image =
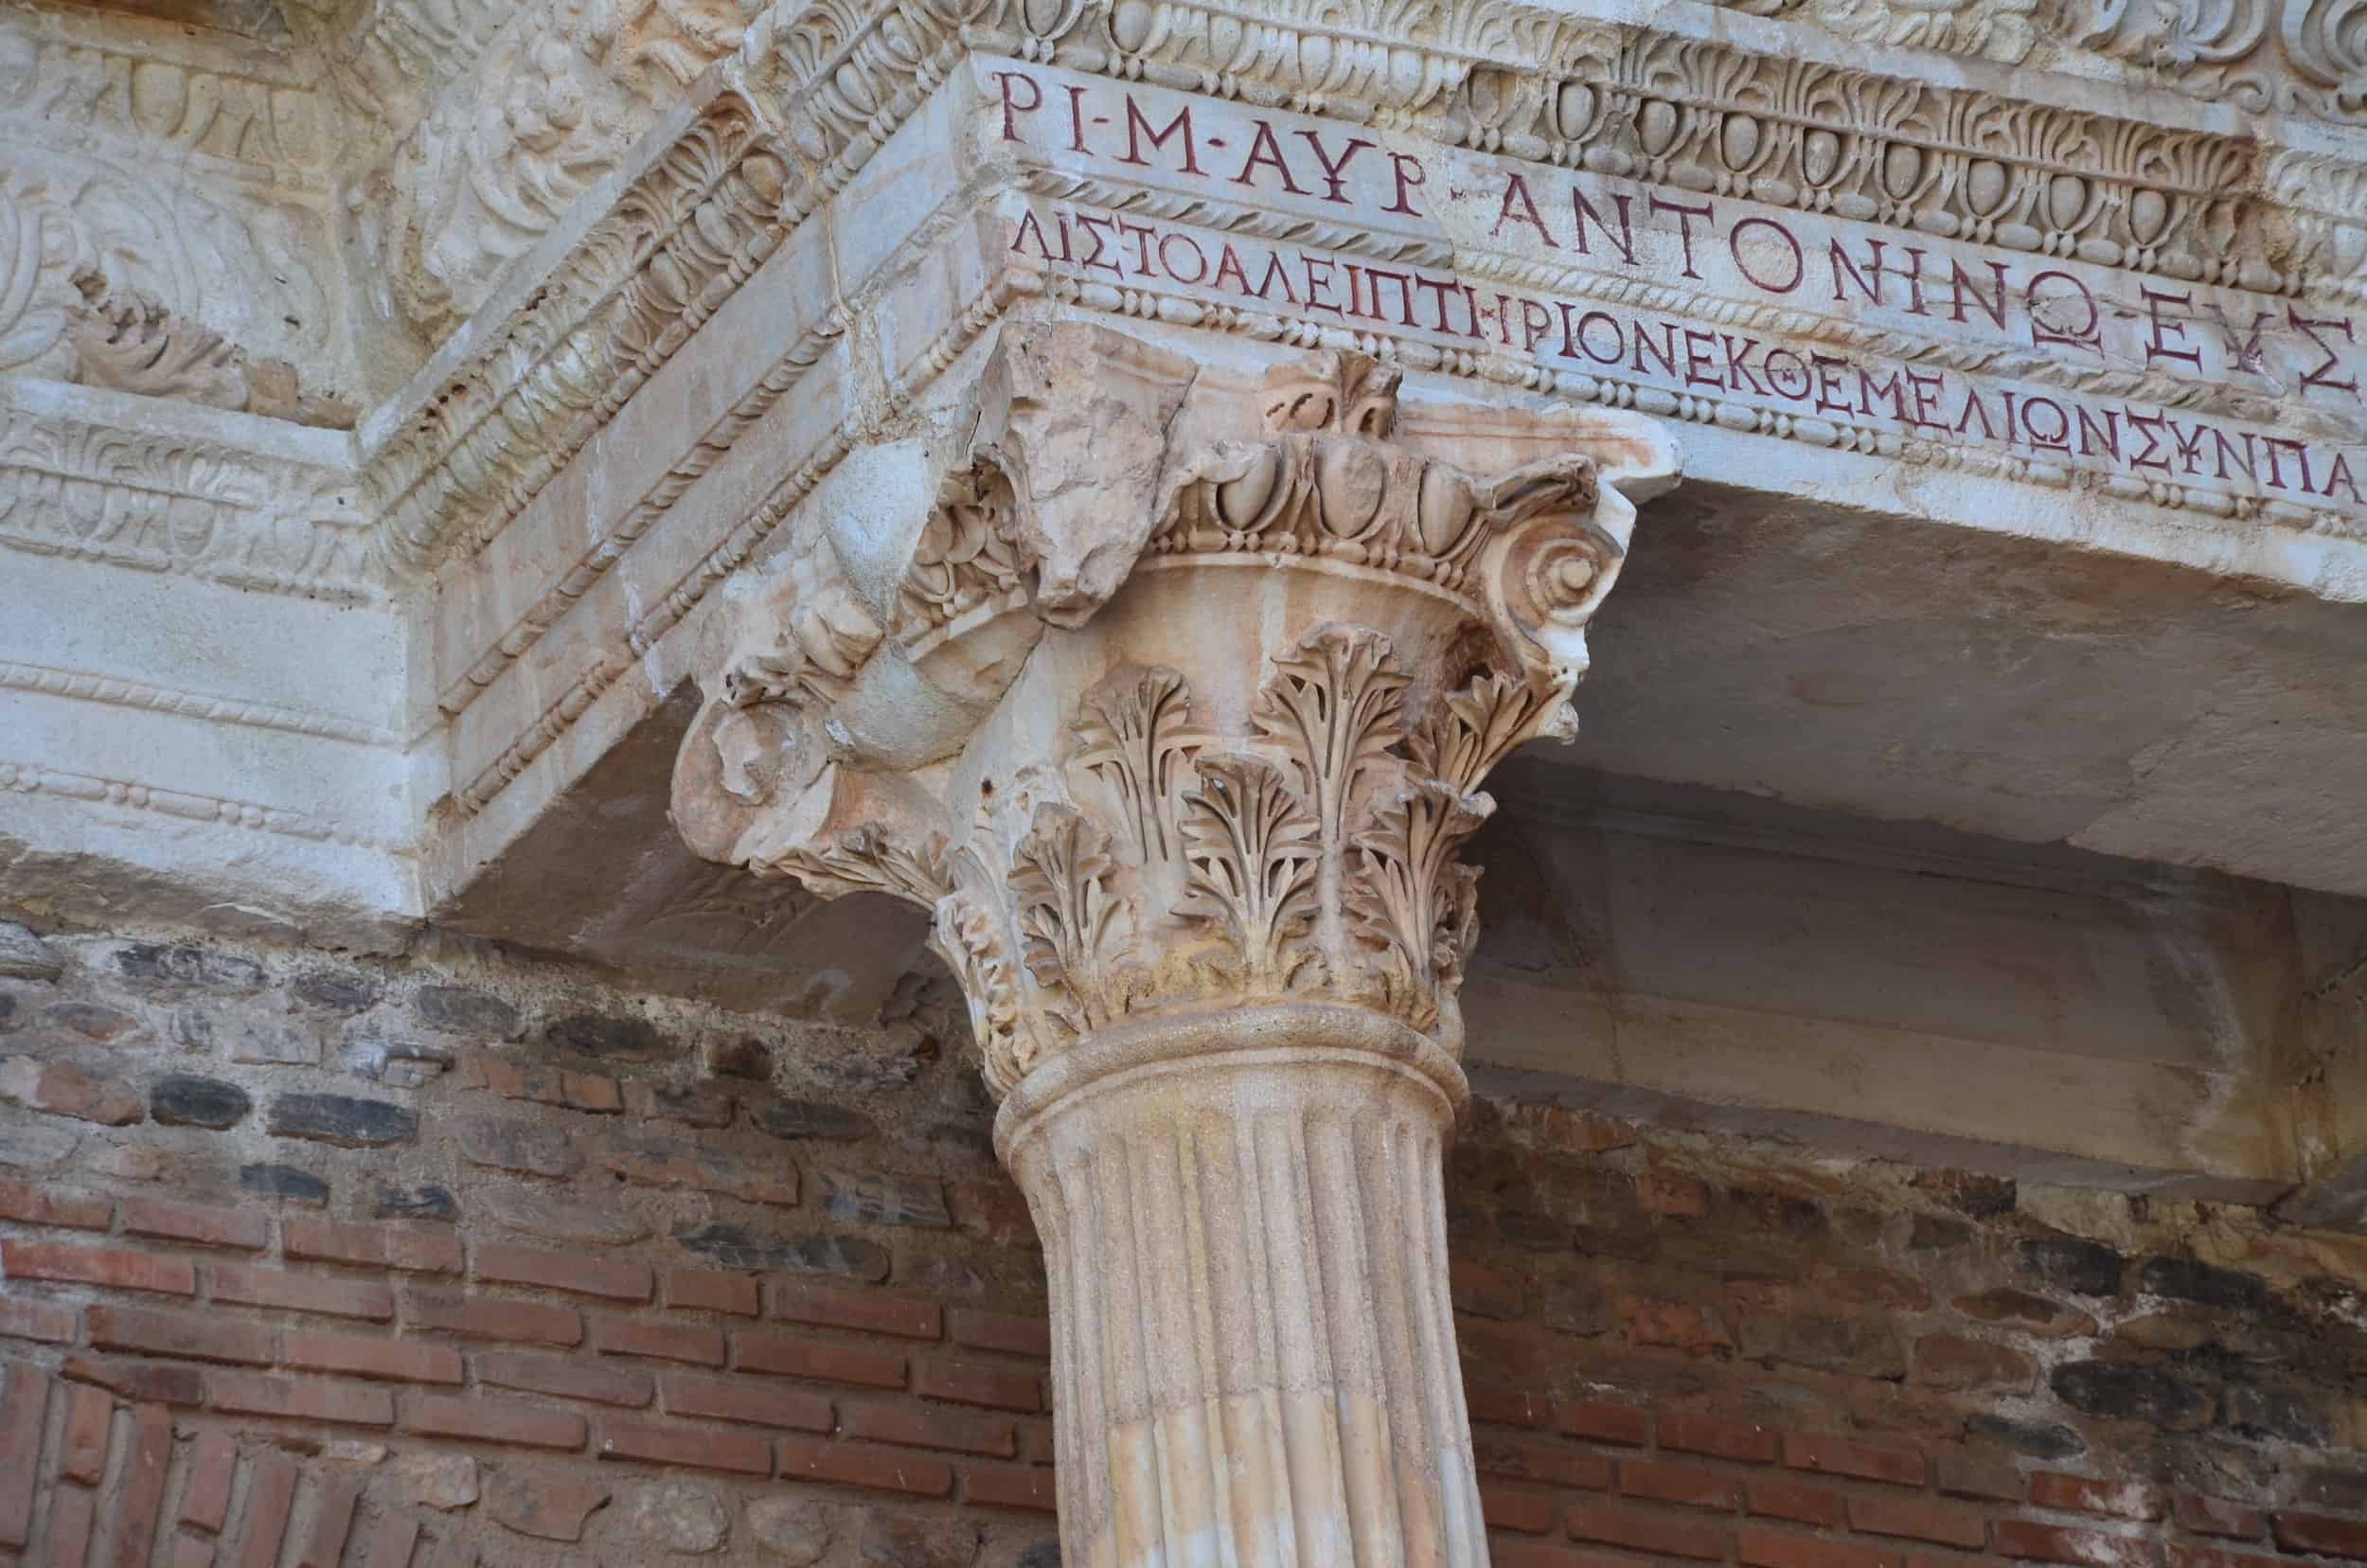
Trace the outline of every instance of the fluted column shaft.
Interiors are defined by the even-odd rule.
[[[1024,1079],[1005,1107],[997,1140],[1028,1198],[1046,1253],[1052,1305],[1063,1556],[1089,1568],[1478,1568],[1487,1560],[1451,1323],[1440,1152],[1463,1092],[1461,1072],[1431,1042],[1389,1020],[1337,1007],[1272,1005],[1101,1035]]]

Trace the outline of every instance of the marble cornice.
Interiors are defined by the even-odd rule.
[[[556,239],[556,256],[495,297],[489,319],[470,322],[395,401],[365,422],[363,481],[377,518],[373,556],[397,578],[420,579],[452,552],[481,547],[559,472],[761,260],[791,223],[769,203],[781,189],[782,167],[757,104],[730,85],[719,84],[652,138],[636,177],[620,181],[580,231]]]
[[[1059,8],[999,0],[961,12],[879,5],[851,26],[839,14],[767,12],[689,113],[677,113],[615,186],[607,212],[534,264],[365,433],[380,432],[364,470],[380,514],[376,555],[400,575],[419,575],[494,535],[792,227],[841,187],[966,52],[986,52],[1424,135],[1554,168],[1593,170],[1860,219],[1916,235],[1959,236],[2040,256],[2067,256],[2170,279],[2336,300],[2367,299],[2367,236],[2355,200],[2367,169],[2320,155],[2279,154],[2246,136],[2127,121],[2059,105],[2003,101],[1986,94],[1512,5],[1469,6],[1448,15],[1387,12],[1369,35],[1271,10],[1227,28],[1221,9],[1177,0]],[[766,170],[758,185],[718,206],[716,197],[750,156]],[[681,240],[700,213],[723,253],[701,258]],[[1438,37],[1386,24],[1401,14],[1440,26]]]
[[[1906,81],[1813,58],[1781,58],[1695,36],[1507,4],[1381,12],[1368,31],[1279,7],[1249,18],[1194,0],[1128,0],[1115,7],[996,0],[959,10],[878,4],[862,13],[773,10],[587,205],[599,208],[548,242],[399,397],[365,421],[358,467],[373,577],[416,581],[497,535],[795,225],[843,186],[968,52],[983,51],[1424,135],[1550,167],[1595,170],[1862,217],[1913,234],[1959,233],[2174,278],[2240,282],[2266,293],[2345,300],[2365,297],[2367,167],[2200,129],[2136,124],[2058,104],[2003,101],[1972,88]],[[1836,192],[1806,179],[1824,135],[1853,138],[1860,189]],[[2092,371],[2165,403],[2209,402],[2218,393],[2168,379]],[[2063,181],[2081,182],[2091,233],[2039,227],[2070,201]],[[1457,265],[1520,281],[1521,266],[1458,247]],[[446,673],[442,705],[463,704],[483,669]],[[2134,241],[2140,195],[2161,200],[2150,245]],[[1902,200],[1884,183],[1907,162],[1949,166],[1919,169]],[[486,659],[511,658],[547,605]],[[1272,222],[1246,205],[1228,220],[1250,229]],[[2274,260],[2246,240],[2287,237]],[[1829,321],[1817,329],[1864,340],[1866,332]],[[1978,185],[1989,216],[1971,214]]]
[[[326,201],[335,113],[303,61],[278,50],[219,33],[71,10],[11,6],[0,9],[0,109],[14,145],[101,151],[135,158],[152,157],[158,146],[168,147],[188,174]]]
[[[350,437],[255,416],[85,387],[0,379],[0,548],[197,578],[252,591],[354,604],[388,603],[393,586],[369,561],[370,520],[358,505]]]

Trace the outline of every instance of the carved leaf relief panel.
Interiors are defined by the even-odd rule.
[[[299,207],[217,202],[189,181],[166,186],[140,172],[49,152],[21,160],[0,151],[0,374],[40,377],[341,427],[351,426],[356,410],[341,393],[354,385],[331,290],[315,270],[328,253],[325,223]]]

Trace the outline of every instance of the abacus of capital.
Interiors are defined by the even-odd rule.
[[[1051,1275],[1062,1547],[1083,1565],[1483,1563],[1487,1559],[1450,1318],[1439,1153],[1465,1096],[1457,988],[1475,935],[1475,872],[1456,856],[1492,807],[1481,781],[1517,745],[1568,732],[1589,620],[1616,579],[1639,502],[1674,482],[1675,445],[1640,417],[1539,402],[1399,401],[1399,373],[1362,355],[1331,351],[1255,374],[1224,370],[1100,326],[1011,322],[941,427],[860,454],[875,504],[828,509],[734,598],[702,662],[705,702],[676,764],[674,816],[700,853],[836,892],[884,889],[933,910],[935,946],[964,987],[988,1082],[1002,1099],[996,1145],[1030,1200]]]

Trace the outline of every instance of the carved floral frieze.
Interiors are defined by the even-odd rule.
[[[2058,0],[2043,6],[2032,0],[1719,0],[1750,14],[1797,19],[1842,36],[1886,46],[1916,46],[2020,65],[2043,44],[2069,60],[2096,55],[2134,67],[2147,80],[2205,100],[2228,101],[2250,113],[2286,113],[2340,124],[2367,124],[2367,27],[2358,0]]]
[[[743,97],[725,92],[619,197],[528,312],[493,332],[486,353],[454,375],[450,390],[395,430],[371,456],[364,478],[379,520],[374,550],[396,575],[421,573],[459,540],[480,544],[501,529],[768,256],[797,213],[791,166]]]
[[[458,90],[447,91],[399,147],[388,179],[394,197],[392,282],[412,321],[436,341],[486,300],[505,267],[556,226],[593,186],[620,167],[627,152],[705,68],[739,46],[750,13],[736,0],[549,0],[524,9],[497,32]]]
[[[323,189],[331,151],[330,109],[302,65],[255,49],[227,47],[196,30],[114,29],[101,17],[61,10],[19,9],[0,13],[0,114],[15,148],[169,150],[179,170],[229,183],[244,181]]]
[[[0,374],[40,377],[332,426],[351,426],[356,410],[336,393],[344,349],[334,283],[317,271],[324,226],[301,207],[219,200],[193,186],[169,187],[107,162],[52,154],[36,156],[0,152]]]
[[[75,419],[17,409],[0,412],[0,547],[203,578],[234,585],[335,600],[382,601],[391,586],[367,558],[368,519],[355,507],[348,470],[268,456],[205,438],[129,432]]]
[[[932,911],[937,948],[962,983],[994,1088],[1097,1030],[1201,1007],[1308,1000],[1378,1011],[1457,1049],[1455,993],[1474,933],[1473,875],[1456,852],[1492,809],[1481,780],[1524,740],[1571,733],[1570,695],[1586,664],[1584,627],[1617,576],[1635,501],[1673,478],[1675,450],[1641,419],[1513,410],[1430,411],[1420,435],[1398,430],[1400,370],[1343,351],[1276,367],[1256,388],[1205,383],[1188,360],[1104,328],[1008,324],[978,391],[976,436],[902,542],[821,527],[742,604],[677,768],[675,816],[701,853],[801,882],[816,892],[887,891]],[[1503,459],[1471,471],[1448,453]]]
[[[2037,39],[2038,0],[1720,0],[1735,9],[1757,16],[1800,18],[1843,37],[1888,47],[1920,47],[2011,63],[2027,58]]]
[[[2289,112],[2349,124],[2367,123],[2367,7],[2358,0],[2066,0],[2058,27],[2070,43],[2146,68],[2154,78],[2201,98],[2229,100],[2248,112]]]

